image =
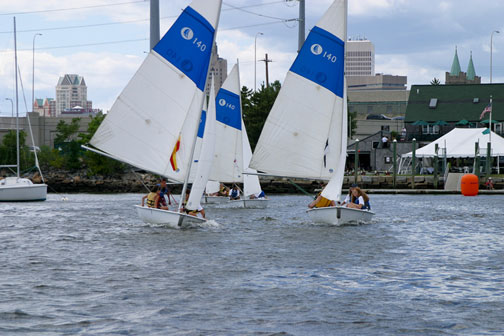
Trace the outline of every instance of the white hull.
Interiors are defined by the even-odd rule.
[[[220,204],[225,203],[229,201],[229,197],[223,196],[203,196],[203,198],[202,203],[207,204]]]
[[[335,207],[313,208],[314,209],[306,210],[311,220],[316,223],[321,223],[335,225],[337,226],[349,223],[360,223],[369,222],[375,214],[371,211],[355,209],[344,207],[337,206]]]
[[[168,210],[164,210],[158,209],[139,206],[135,205],[138,215],[144,222],[154,224],[163,224],[168,225],[173,228],[179,228],[184,225],[191,224],[197,224],[206,222],[206,219]]]
[[[33,184],[30,180],[22,178],[19,179],[15,178],[8,178],[2,181],[5,183],[0,183],[0,201],[3,202],[33,201],[42,201],[46,200],[47,194],[47,184]]]
[[[267,199],[243,199],[239,200],[232,200],[228,202],[233,208],[241,208],[260,209],[264,209],[268,207],[269,200]]]

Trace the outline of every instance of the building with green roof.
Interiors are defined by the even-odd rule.
[[[503,134],[504,110],[504,84],[459,84],[457,85],[412,85],[406,110],[405,123],[408,141],[414,138],[420,141],[432,141],[456,127],[488,127],[489,112],[480,119],[481,114],[492,98],[492,130],[498,134]]]

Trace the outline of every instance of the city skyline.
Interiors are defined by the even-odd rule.
[[[0,3],[0,65],[0,115],[10,115],[11,105],[5,98],[13,98],[13,55],[12,16],[16,16],[18,35],[18,55],[26,98],[30,109],[32,70],[32,50],[34,34],[41,33],[35,40],[35,98],[54,97],[58,78],[69,72],[85,76],[88,87],[88,97],[97,108],[108,109],[142,62],[149,47],[149,1],[117,0],[111,3],[100,0],[75,0],[70,4],[61,0],[39,3],[26,0],[20,0],[14,3]],[[490,51],[490,37],[493,30],[504,30],[504,24],[500,23],[499,13],[504,12],[504,5],[490,1],[441,1],[427,0],[420,3],[403,0],[349,0],[348,37],[367,37],[375,46],[376,73],[408,76],[408,84],[427,84],[435,77],[444,82],[444,73],[449,70],[457,47],[462,71],[466,71],[471,50],[477,75],[482,77],[482,83],[489,83]],[[257,37],[257,61],[263,59],[266,52],[273,61],[269,66],[269,81],[282,80],[296,56],[298,33],[297,21],[289,21],[298,17],[298,1],[264,0],[260,1],[226,0],[223,4],[217,41],[220,57],[227,59],[229,70],[239,58],[241,74],[241,85],[254,88],[254,38],[259,31],[265,34]],[[187,0],[168,1],[160,0],[161,37],[180,13],[191,2]],[[504,48],[504,33],[493,35],[493,83],[504,83],[504,60],[501,53]],[[307,0],[306,5],[306,36],[332,1],[328,0]],[[265,79],[264,62],[257,62],[257,88]],[[21,91],[19,113],[24,114],[25,109]]]

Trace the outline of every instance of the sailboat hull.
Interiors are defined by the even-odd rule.
[[[22,178],[10,177],[0,181],[0,202],[13,202],[36,201],[45,201],[47,196],[47,184],[34,184],[28,179]]]
[[[206,222],[206,219],[185,214],[168,210],[164,210],[158,209],[139,206],[135,205],[136,210],[139,217],[146,223],[157,224],[161,224],[168,225],[173,228],[179,228],[184,225],[198,224]]]
[[[269,200],[267,199],[242,199],[240,200],[235,200],[229,201],[228,205],[229,204],[234,208],[241,208],[260,209],[264,209],[268,207]]]
[[[229,197],[223,196],[203,196],[203,202],[201,203],[210,204],[220,204],[225,203],[229,201]]]
[[[365,223],[371,221],[372,217],[375,216],[373,212],[365,210],[354,209],[345,207],[335,206],[337,207],[312,208],[314,209],[307,210],[308,215],[313,222],[333,225],[340,226],[338,225]]]

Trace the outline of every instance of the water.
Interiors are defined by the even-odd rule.
[[[0,335],[504,335],[504,226],[502,218],[503,196],[481,196],[470,198],[454,195],[442,196],[372,195],[372,205],[377,214],[369,225],[334,227],[310,224],[302,206],[310,201],[305,196],[272,196],[269,210],[206,208],[207,215],[214,220],[204,227],[185,230],[175,230],[140,222],[131,205],[139,203],[141,194],[98,195],[74,194],[64,203],[58,195],[50,195],[46,203],[0,203]]]

